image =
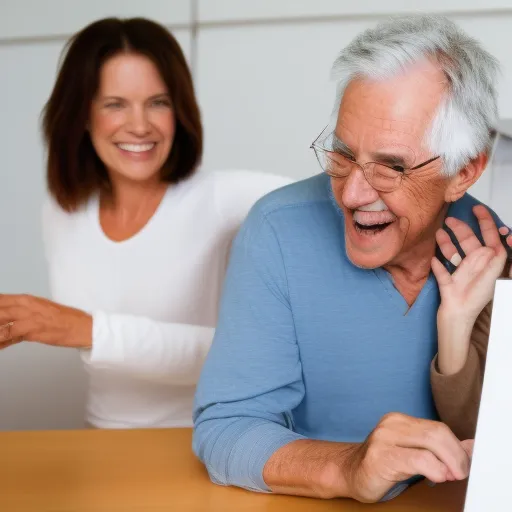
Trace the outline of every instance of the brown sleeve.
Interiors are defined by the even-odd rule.
[[[472,439],[475,433],[483,379],[489,334],[492,305],[492,300],[482,311],[476,321],[472,331],[468,356],[465,366],[456,374],[447,376],[439,373],[437,366],[437,354],[432,362],[430,374],[432,390],[435,404],[441,421],[447,424],[459,439]]]

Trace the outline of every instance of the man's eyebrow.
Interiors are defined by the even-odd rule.
[[[405,168],[409,167],[408,163],[405,158],[401,155],[391,153],[382,151],[378,151],[370,154],[371,160],[375,162],[381,163],[392,167],[395,166],[399,166]],[[333,132],[332,139],[332,147],[333,151],[354,156],[354,152]]]
[[[408,164],[403,156],[390,153],[382,152],[376,152],[370,154],[372,161],[373,161],[387,165],[392,166],[399,166],[404,168],[408,168]]]
[[[354,155],[353,151],[340,139],[333,133],[332,137],[333,141],[332,144],[332,148],[335,152],[346,153],[344,154]]]

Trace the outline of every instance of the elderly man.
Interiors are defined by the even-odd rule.
[[[332,67],[339,89],[332,122],[312,145],[325,172],[272,193],[254,207],[234,243],[217,330],[196,394],[194,449],[216,483],[260,491],[322,497],[348,497],[367,502],[391,498],[420,474],[436,482],[466,478],[469,466],[468,448],[438,419],[430,388],[429,369],[437,350],[436,316],[439,305],[439,290],[430,268],[436,249],[436,233],[448,215],[462,220],[478,231],[472,208],[477,202],[466,193],[485,168],[496,111],[495,77],[498,64],[480,46],[445,18],[422,16],[396,19],[360,34],[339,56]],[[448,261],[439,256],[447,268],[454,270]]]

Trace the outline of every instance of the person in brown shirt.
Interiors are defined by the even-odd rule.
[[[506,243],[512,248],[512,235],[508,235],[508,228],[503,227],[498,230],[492,216],[483,205],[474,207],[474,212],[479,221],[484,244],[482,244],[468,225],[454,218],[447,219],[446,224],[456,237],[466,256],[462,259],[446,230],[439,230],[436,236],[437,242],[442,254],[458,268],[451,275],[436,258],[432,263],[432,268],[438,282],[441,296],[441,303],[438,313],[438,353],[431,364],[431,382],[434,399],[440,419],[449,426],[459,439],[474,439],[483,380],[492,309],[492,300],[496,279],[503,277],[512,277],[510,266],[507,262],[507,253],[499,235],[506,236]]]

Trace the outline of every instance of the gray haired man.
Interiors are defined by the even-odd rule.
[[[438,418],[430,385],[430,369],[438,347],[436,320],[440,304],[439,288],[430,268],[460,263],[449,255],[436,253],[436,234],[446,221],[457,230],[463,222],[479,234],[493,219],[466,191],[483,173],[496,119],[495,60],[446,18],[423,16],[391,20],[359,35],[340,55],[332,68],[339,87],[332,121],[312,145],[325,172],[283,188],[263,198],[252,210],[234,244],[216,334],[196,392],[194,449],[216,483],[261,491],[320,497],[351,497],[364,502],[389,499],[422,475],[436,482],[467,478],[472,441],[460,439]],[[437,383],[441,401],[443,380]]]

